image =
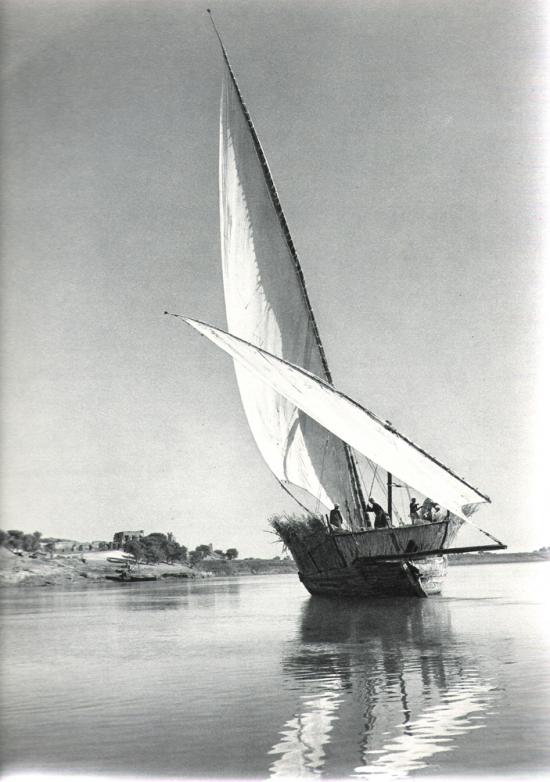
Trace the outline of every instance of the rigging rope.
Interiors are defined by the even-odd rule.
[[[412,524],[412,518],[410,518],[410,513],[411,495],[410,488],[408,484],[404,484],[406,489],[408,500],[408,508],[406,508],[406,510],[405,514],[406,518],[409,518],[409,520]]]
[[[325,463],[325,459],[329,441],[328,435],[325,442],[325,446],[323,451],[323,455],[321,469],[321,474],[319,478],[319,494],[316,501],[316,507],[315,509],[316,513],[319,513],[321,503],[320,498],[323,487],[322,483],[323,479]]]
[[[377,477],[378,465],[376,465],[374,471],[372,480],[369,492],[369,499],[371,495],[374,483]]]
[[[499,545],[507,548],[506,544],[505,544],[494,536],[489,533],[476,525],[467,518],[462,520],[469,524],[476,529]]]

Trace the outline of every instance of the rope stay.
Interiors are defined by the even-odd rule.
[[[327,449],[328,448],[329,438],[327,437],[323,451],[323,455],[321,469],[321,474],[319,478],[319,493],[316,499],[316,513],[319,513],[320,510],[321,500],[322,482],[324,473],[325,461]]]
[[[487,537],[503,548],[507,548],[506,544],[501,541],[491,534],[475,524],[467,518],[462,520],[469,524],[473,527],[473,528],[480,532]]]

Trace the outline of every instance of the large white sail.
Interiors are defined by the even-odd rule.
[[[247,374],[265,389],[273,389],[280,396],[318,422],[329,431],[404,482],[433,499],[460,517],[467,518],[478,504],[491,500],[469,485],[428,454],[417,447],[385,422],[311,373],[289,363],[239,338],[214,327],[188,318],[183,319],[229,354]]]
[[[328,370],[305,288],[299,264],[269,171],[257,137],[226,58],[226,71],[222,94],[220,124],[220,200],[221,248],[228,331],[276,355],[330,381]],[[359,517],[358,489],[349,452],[344,444],[271,386],[267,386],[244,366],[236,363],[235,368],[242,401],[249,425],[260,451],[271,470],[283,485],[299,486],[327,508],[338,502],[351,523]],[[309,502],[310,509],[316,509],[316,503]]]

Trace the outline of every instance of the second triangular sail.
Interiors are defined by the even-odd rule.
[[[380,419],[314,375],[277,357],[245,341],[212,326],[187,318],[183,319],[234,358],[237,363],[264,388],[272,389],[335,435],[415,489],[434,498],[446,508],[462,518],[467,518],[478,505],[491,500],[409,441]]]

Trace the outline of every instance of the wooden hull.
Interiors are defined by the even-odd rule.
[[[412,562],[387,562],[381,561],[374,563],[359,559],[349,567],[336,569],[316,574],[307,574],[299,573],[299,578],[309,592],[313,595],[362,598],[368,597],[379,598],[383,597],[410,596],[425,597],[441,592],[442,584],[447,572],[447,558],[443,556],[428,558]]]
[[[398,561],[383,558],[419,551],[441,550],[450,547],[463,521],[455,516],[445,521],[355,532],[317,532],[309,537],[292,539],[287,545],[298,567],[300,580],[311,594],[318,595],[361,598],[374,598],[400,596],[426,597],[440,592],[447,572],[447,559],[445,555]]]

